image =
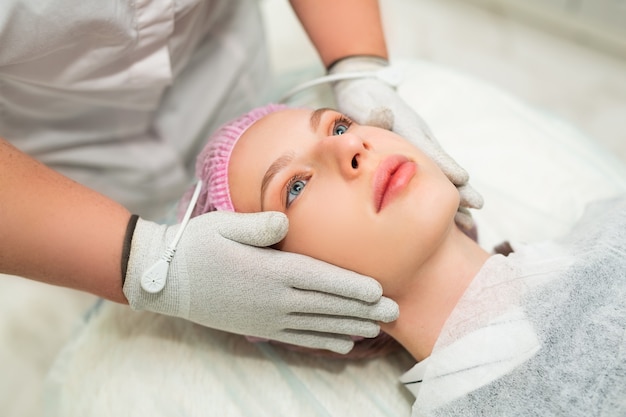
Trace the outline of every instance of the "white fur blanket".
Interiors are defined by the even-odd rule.
[[[61,356],[50,378],[46,405],[50,415],[65,416],[273,416],[345,416],[350,415],[397,416],[410,414],[411,396],[398,381],[398,376],[415,363],[407,353],[394,354],[382,360],[358,361],[331,360],[288,351],[265,343],[252,344],[242,337],[200,327],[187,321],[146,313],[133,313],[123,306],[103,302],[92,311],[89,323]]]

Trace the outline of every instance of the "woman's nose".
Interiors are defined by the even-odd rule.
[[[353,133],[348,132],[341,135],[334,135],[325,137],[321,142],[321,150],[324,160],[336,167],[342,175],[351,178],[358,176],[362,170],[362,166],[369,151],[370,146],[357,135]]]

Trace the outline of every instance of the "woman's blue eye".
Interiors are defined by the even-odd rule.
[[[335,126],[333,130],[333,135],[342,135],[348,131],[349,126],[347,126],[343,124],[339,124]]]
[[[287,190],[287,197],[286,204],[288,208],[294,200],[299,196],[306,186],[307,180],[298,179],[289,183]]]

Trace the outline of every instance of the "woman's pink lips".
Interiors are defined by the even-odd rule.
[[[374,199],[374,205],[377,213],[390,201],[398,195],[409,182],[414,175],[417,168],[414,162],[401,155],[392,155],[381,162],[375,172],[373,181]]]

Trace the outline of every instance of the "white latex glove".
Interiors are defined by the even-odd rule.
[[[191,219],[184,232],[169,268],[165,287],[158,293],[149,293],[141,287],[142,274],[157,261],[171,242],[179,227],[160,225],[139,219],[134,232],[123,291],[133,309],[151,311],[184,318],[208,327],[233,333],[275,340],[306,347],[325,349],[346,354],[353,348],[353,342],[348,335],[375,337],[380,331],[376,321],[389,322],[398,318],[399,310],[395,302],[382,296],[382,289],[377,281],[308,257],[267,248],[283,239],[288,229],[288,220],[282,213],[272,212],[245,214],[226,212],[212,212]]]
[[[469,231],[474,228],[474,223],[468,208],[480,209],[483,204],[483,199],[468,183],[469,177],[466,171],[444,151],[424,121],[397,93],[394,87],[376,76],[362,77],[332,83],[338,109],[359,124],[375,126],[390,130],[410,141],[432,159],[456,186],[460,194],[460,205],[455,220],[464,230]],[[388,61],[381,58],[365,56],[356,56],[342,59],[330,68],[329,74],[336,75],[344,73],[375,72],[389,68]]]

